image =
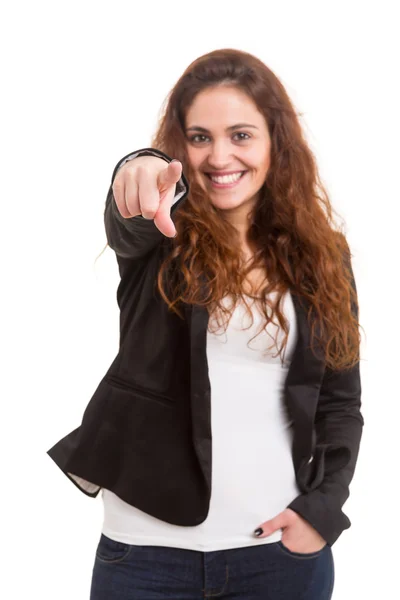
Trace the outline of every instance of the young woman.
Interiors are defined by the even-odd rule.
[[[101,489],[105,517],[93,569],[91,600],[170,598],[183,599],[212,598],[325,600],[331,598],[334,582],[333,544],[351,523],[342,510],[355,469],[362,431],[358,302],[346,236],[334,227],[330,200],[318,177],[315,159],[305,140],[296,112],[282,84],[266,65],[248,53],[229,49],[214,51],[195,60],[182,75],[169,96],[165,111],[150,147],[126,155],[115,167],[106,201],[104,218],[108,244],[115,252],[121,278],[116,295],[120,311],[120,346],[117,356],[96,389],[84,413],[81,425],[54,445],[47,453],[82,492],[95,498]]]

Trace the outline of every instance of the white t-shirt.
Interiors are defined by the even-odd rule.
[[[211,388],[212,464],[212,489],[209,514],[202,524],[191,527],[177,526],[158,519],[128,504],[107,489],[102,489],[104,511],[103,534],[114,540],[137,545],[158,545],[204,551],[221,550],[275,542],[281,539],[283,531],[279,530],[268,537],[260,539],[254,536],[254,530],[263,522],[272,518],[282,511],[300,492],[296,481],[291,451],[293,429],[283,401],[284,384],[297,338],[296,316],[290,292],[284,296],[282,309],[289,326],[289,333],[283,366],[280,356],[275,356],[284,332],[272,323],[253,340],[249,342],[259,331],[264,317],[253,307],[254,324],[247,329],[251,322],[242,303],[237,304],[226,332],[223,327],[215,333],[207,332],[207,355]],[[278,330],[278,346],[273,342]],[[215,320],[211,324],[214,332]]]

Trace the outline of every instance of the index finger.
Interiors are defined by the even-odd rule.
[[[174,237],[176,233],[176,229],[171,217],[171,207],[174,199],[175,193],[175,186],[172,186],[170,190],[162,197],[159,208],[154,218],[154,222],[157,227],[165,236],[170,237]]]

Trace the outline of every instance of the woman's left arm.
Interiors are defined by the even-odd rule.
[[[324,478],[319,486],[307,493],[296,497],[288,507],[296,512],[310,523],[331,546],[346,528],[350,528],[351,522],[342,511],[342,507],[349,496],[349,486],[354,474],[358,456],[364,421],[361,411],[361,390],[360,365],[359,360],[352,368],[340,371],[333,371],[326,366],[321,386],[315,421],[316,443],[326,447],[324,457]],[[357,295],[357,290],[350,258],[350,250],[348,250],[348,265],[350,269],[353,287]],[[358,306],[352,303],[352,312],[358,318]]]

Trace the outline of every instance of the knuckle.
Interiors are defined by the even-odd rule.
[[[126,169],[124,173],[125,178],[130,181],[132,181],[138,179],[139,173],[138,169],[139,167],[135,165],[129,165],[129,163],[128,163],[123,167],[125,168],[126,166]]]
[[[150,171],[147,165],[141,164],[135,165],[134,172],[137,173],[138,177],[147,177],[150,173]]]
[[[116,194],[118,195],[122,192],[123,188],[123,184],[120,178],[116,178],[113,183],[112,188],[113,194],[116,195]]]
[[[155,207],[153,204],[143,203],[141,205],[141,211],[142,215],[146,218],[153,218],[155,215],[157,211],[158,207]]]
[[[141,213],[143,217],[148,219],[152,219],[155,217],[156,211],[154,210],[146,209],[142,209],[142,213]]]
[[[129,213],[133,216],[140,213],[139,203],[137,195],[131,193],[126,199],[126,206]]]
[[[140,201],[140,205],[142,209],[142,213],[143,212],[154,214],[158,211],[159,207],[159,202],[157,202],[157,200],[153,198],[149,198],[147,194],[147,197]]]

